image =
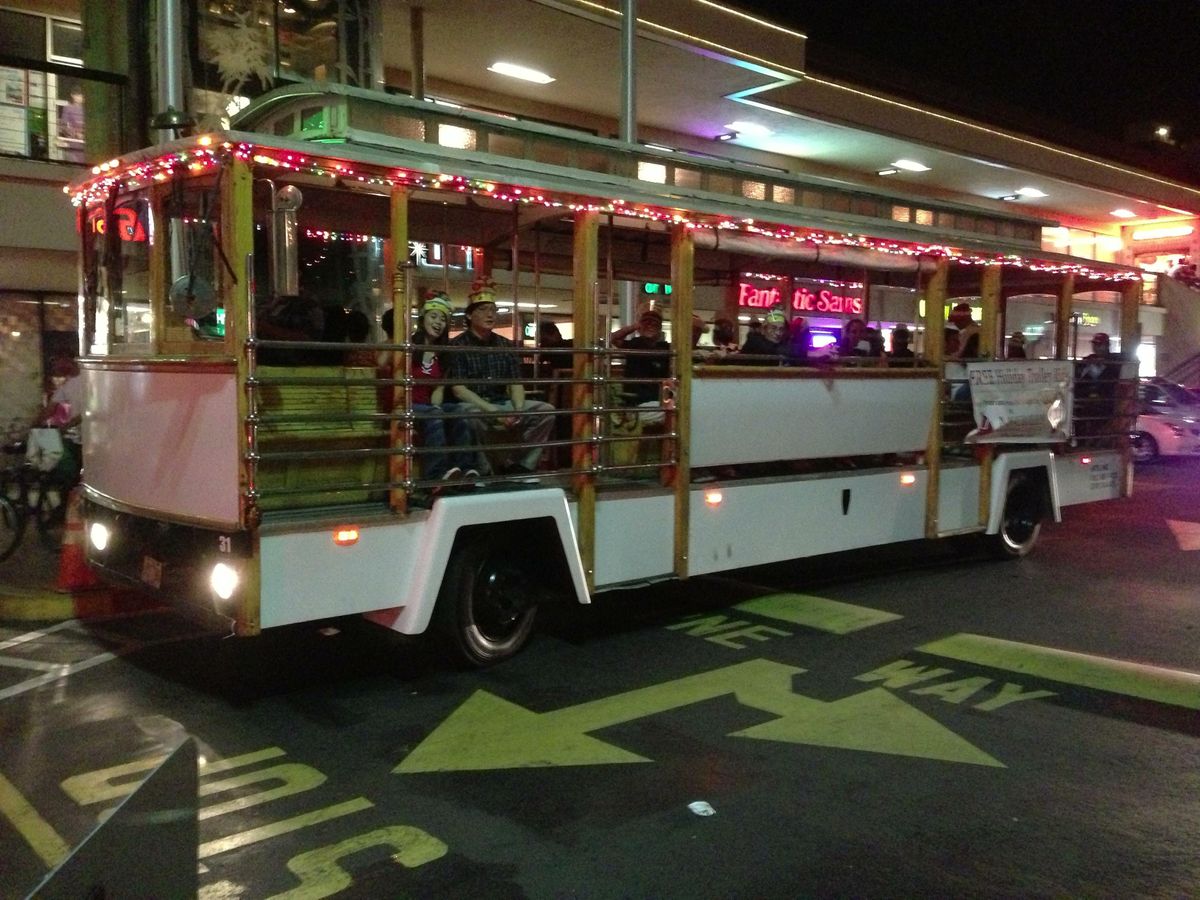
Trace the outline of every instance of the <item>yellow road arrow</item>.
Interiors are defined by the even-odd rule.
[[[485,770],[506,768],[648,762],[646,758],[587,735],[593,731],[732,693],[742,705],[774,714],[779,719],[737,732],[737,736],[996,766],[1000,763],[880,687],[827,704],[792,692],[792,676],[805,670],[761,659],[753,660],[545,713],[535,713],[483,691],[477,691],[396,767],[396,773]]]

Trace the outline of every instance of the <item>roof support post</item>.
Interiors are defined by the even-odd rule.
[[[676,463],[671,474],[675,500],[674,564],[676,576],[688,578],[688,560],[690,505],[690,420],[693,366],[692,329],[694,274],[694,247],[692,230],[681,224],[672,228],[670,253],[672,294],[672,347],[676,380],[673,410],[668,412],[668,421],[672,422]]]
[[[1002,268],[999,264],[984,267],[981,273],[980,291],[982,312],[979,355],[984,358],[1003,358],[1004,336],[1000,331],[1002,296],[1001,290]],[[979,523],[984,526],[989,522],[992,472],[995,450],[994,444],[976,444],[976,450],[980,465],[980,474],[978,499]]]
[[[637,22],[637,0],[622,0],[621,57],[621,105],[620,140],[632,144],[637,143],[636,82],[636,44]]]
[[[399,344],[407,342],[411,318],[414,283],[408,262],[408,189],[394,184],[390,199],[390,253],[392,271],[393,334],[385,336],[390,343]],[[407,512],[408,490],[412,473],[412,456],[411,384],[393,386],[390,413],[400,408],[406,415],[402,421],[390,421],[388,467],[390,483],[402,485],[389,490],[390,507],[401,515]],[[409,370],[409,352],[395,350],[392,355],[392,379],[408,378]]]
[[[934,271],[927,282],[924,294],[925,308],[925,328],[924,357],[938,372],[938,378],[934,383],[935,399],[926,450],[927,481],[926,490],[926,514],[925,531],[928,538],[938,537],[938,517],[942,439],[943,404],[947,394],[944,365],[945,351],[945,311],[950,260],[946,257],[938,257]]]
[[[601,348],[597,336],[598,251],[599,213],[595,211],[579,211],[575,213],[573,248],[573,323],[575,352],[573,357],[572,409],[581,410],[572,416],[572,453],[573,485],[577,501],[577,526],[579,550],[589,591],[594,588],[595,564],[595,524],[596,502],[595,473],[598,456],[595,440],[596,434],[596,363],[595,351]]]
[[[1070,339],[1070,332],[1073,298],[1075,290],[1075,278],[1073,273],[1067,273],[1062,281],[1057,301],[1055,320],[1055,359],[1064,360],[1073,358],[1075,351]]]

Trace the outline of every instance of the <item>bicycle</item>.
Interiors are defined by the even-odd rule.
[[[47,550],[58,551],[65,526],[67,497],[75,481],[54,470],[43,471],[23,458],[19,463],[9,465],[0,472],[0,561],[6,560],[18,548],[30,519],[34,523],[42,544]],[[26,441],[9,441],[0,448],[5,455],[14,456],[25,454]]]

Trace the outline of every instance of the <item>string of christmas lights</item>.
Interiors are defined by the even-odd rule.
[[[103,203],[115,184],[120,191],[134,191],[151,183],[210,171],[229,159],[237,159],[268,167],[339,181],[348,179],[370,186],[464,193],[525,205],[609,214],[696,229],[733,230],[779,240],[821,245],[854,247],[903,256],[943,257],[964,265],[1013,267],[1051,274],[1074,274],[1090,280],[1116,282],[1139,280],[1140,273],[1100,269],[1081,263],[1054,263],[1013,254],[976,254],[942,244],[908,243],[850,233],[838,233],[776,225],[764,226],[752,218],[715,216],[639,204],[630,204],[621,199],[601,200],[583,197],[557,197],[537,189],[447,174],[433,175],[396,168],[385,174],[359,172],[339,161],[233,142],[214,143],[211,138],[201,137],[194,148],[172,152],[152,159],[123,165],[117,159],[93,168],[95,178],[83,184],[70,196],[75,206]],[[351,235],[327,237],[335,232],[314,232],[310,234],[332,240],[362,240],[370,236]]]

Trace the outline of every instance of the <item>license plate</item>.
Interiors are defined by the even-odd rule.
[[[148,556],[144,556],[142,561],[141,580],[148,585],[157,589],[161,587],[163,563],[160,561]]]

